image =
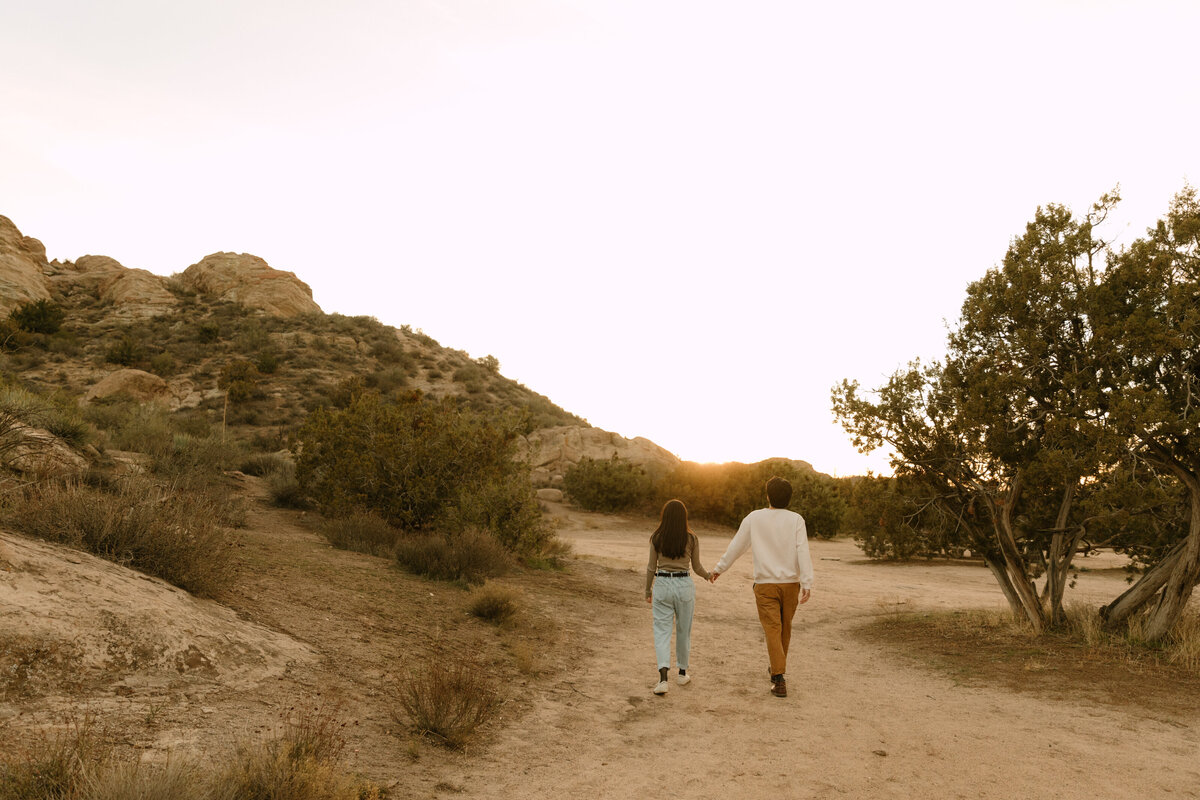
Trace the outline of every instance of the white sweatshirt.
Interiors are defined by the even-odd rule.
[[[768,584],[799,583],[803,589],[810,589],[813,581],[813,570],[804,520],[801,515],[786,509],[765,508],[753,511],[745,517],[726,551],[714,568],[714,572],[723,573],[749,548],[753,551],[754,582]]]

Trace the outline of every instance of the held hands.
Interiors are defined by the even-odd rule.
[[[709,583],[715,583],[717,579],[721,573],[713,571],[714,572],[710,572],[709,579]]]

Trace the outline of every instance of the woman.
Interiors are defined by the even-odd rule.
[[[687,673],[689,663],[690,637],[695,597],[695,587],[689,571],[689,565],[696,574],[708,581],[709,574],[700,563],[698,537],[689,530],[686,506],[679,500],[674,499],[667,502],[662,509],[660,524],[650,538],[650,551],[646,574],[646,601],[652,604],[654,641],[660,679],[652,691],[657,695],[667,694],[669,686],[667,681],[670,663],[670,641],[673,620],[676,633],[676,659],[679,685],[686,685],[692,679]]]

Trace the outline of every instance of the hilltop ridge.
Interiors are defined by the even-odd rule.
[[[7,368],[35,387],[96,403],[120,396],[162,403],[172,411],[210,424],[223,423],[244,440],[271,438],[281,447],[284,430],[355,381],[386,395],[415,390],[433,398],[456,397],[475,409],[514,409],[527,416],[524,450],[536,464],[535,482],[556,484],[567,467],[584,457],[608,458],[614,455],[655,470],[679,463],[675,456],[647,439],[626,437],[595,428],[542,395],[502,375],[496,357],[471,358],[466,352],[444,347],[423,331],[386,325],[370,317],[326,314],[313,298],[311,288],[294,273],[274,268],[259,256],[223,252],[210,254],[173,276],[159,276],[104,255],[85,255],[72,260],[48,260],[42,241],[23,234],[11,220],[0,215],[0,317],[27,303],[46,301],[63,310],[62,329],[51,336],[10,330],[4,336]],[[223,406],[231,370],[248,369],[241,362],[252,364],[250,386],[228,409]]]

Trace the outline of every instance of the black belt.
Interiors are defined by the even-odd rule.
[[[654,575],[661,577],[686,577],[689,575],[689,571],[657,571]]]

